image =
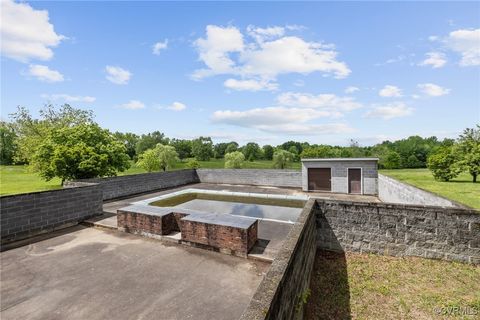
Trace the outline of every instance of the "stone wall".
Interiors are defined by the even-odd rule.
[[[3,244],[36,235],[49,232],[76,224],[81,221],[92,216],[102,213],[102,191],[99,185],[84,183],[74,187],[56,190],[30,193],[0,197],[0,205],[1,243]]]
[[[308,297],[309,282],[313,268],[316,250],[316,246],[315,237],[316,233],[315,220],[315,201],[311,199],[307,203],[304,208],[297,221],[292,228],[284,242],[283,246],[275,258],[269,270],[260,284],[249,305],[240,319],[243,320],[257,320],[261,319],[278,320],[282,320],[303,319],[304,311],[304,302]]]
[[[162,172],[157,172],[141,174],[103,178],[80,180],[73,182],[68,182],[67,185],[76,185],[77,182],[83,182],[96,183],[100,184],[103,191],[103,200],[107,200],[124,197],[147,192],[190,184],[199,182],[198,177],[194,169],[185,169],[187,170],[182,170]]]
[[[368,252],[396,256],[411,256],[467,262],[476,264],[480,264],[480,212],[468,209],[377,203],[366,203],[323,200],[317,199],[318,206],[315,210],[317,225],[317,246],[324,249],[338,251],[351,251]]]
[[[378,198],[384,202],[395,203],[419,205],[428,205],[452,207],[464,207],[464,206],[453,201],[415,187],[384,175],[378,174],[379,191]]]
[[[208,183],[229,184],[239,184],[248,185],[265,186],[284,187],[301,188],[301,172],[293,170],[254,169],[196,169],[200,182]]]
[[[362,168],[362,193],[368,195],[375,195],[378,193],[377,184],[378,173],[377,168],[377,160],[355,160],[347,161],[349,160],[335,161],[310,161],[306,160],[302,162],[302,188],[304,191],[308,191],[308,168],[331,168],[331,191],[337,193],[348,193],[348,168]]]

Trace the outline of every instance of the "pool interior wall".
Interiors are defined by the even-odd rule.
[[[305,200],[295,199],[269,198],[263,198],[250,196],[234,195],[232,193],[228,194],[218,194],[194,192],[189,193],[184,193],[161,199],[150,203],[150,205],[165,207],[173,207],[183,203],[198,199],[205,200],[228,202],[263,205],[297,208],[303,208],[305,204]]]

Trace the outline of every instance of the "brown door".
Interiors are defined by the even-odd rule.
[[[362,192],[361,187],[361,169],[357,168],[349,168],[348,171],[348,179],[349,191],[347,192],[354,194],[359,194]]]
[[[331,168],[308,168],[308,190],[325,191],[331,191]]]

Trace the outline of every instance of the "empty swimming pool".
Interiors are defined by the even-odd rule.
[[[179,194],[168,196],[150,203],[150,205],[165,207],[171,207],[192,210],[199,212],[226,214],[264,220],[292,223],[296,221],[305,203],[305,199],[287,198],[281,198],[277,196],[258,195],[261,197],[231,193],[227,194],[215,193],[204,193],[196,191],[194,192],[186,192]]]

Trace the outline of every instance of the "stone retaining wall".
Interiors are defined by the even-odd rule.
[[[260,284],[249,305],[240,319],[243,320],[257,320],[261,319],[278,320],[284,320],[303,319],[304,311],[304,302],[308,297],[309,284],[314,262],[316,250],[316,246],[315,237],[316,233],[315,220],[315,201],[311,199],[307,203],[294,226],[292,228],[284,242],[283,246],[275,258],[269,270]]]
[[[282,187],[301,188],[302,180],[302,176],[300,171],[290,170],[257,169],[256,169],[196,169],[200,182],[220,184],[235,184],[246,185],[267,186]]]
[[[418,205],[427,205],[453,207],[461,207],[465,208],[466,207],[453,201],[415,187],[384,175],[379,174],[378,177],[379,191],[378,196],[381,201],[391,203],[396,203]]]
[[[66,184],[75,186],[77,182],[83,182],[96,183],[100,184],[103,191],[103,200],[109,200],[157,190],[180,186],[193,183],[198,183],[199,181],[198,177],[194,169],[185,169],[187,170],[182,170],[162,172],[156,172],[141,174],[102,178],[79,180],[73,182],[69,182]]]
[[[0,207],[1,243],[3,244],[40,234],[54,231],[55,230],[74,225],[92,216],[102,213],[102,191],[100,185],[85,183],[78,183],[76,187],[41,192],[37,192],[0,197]]]
[[[368,203],[322,200],[317,198],[318,206],[316,210],[317,232],[317,246],[324,249],[333,250],[368,252],[396,256],[411,256],[467,262],[476,264],[480,264],[480,212],[468,209],[378,203]]]

